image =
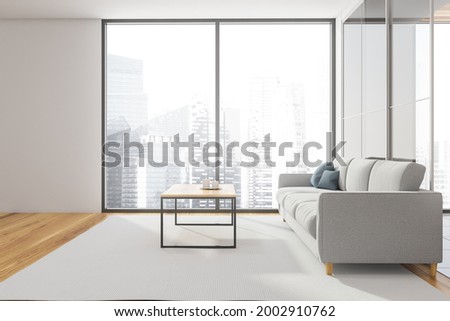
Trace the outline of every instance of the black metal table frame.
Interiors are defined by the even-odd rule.
[[[160,229],[160,242],[161,248],[186,248],[209,249],[236,248],[236,197],[191,197],[185,196],[183,197],[161,197]],[[164,245],[164,200],[173,200],[175,201],[175,205],[173,210],[175,215],[175,225],[178,226],[233,226],[233,245],[214,245],[210,246],[206,245]],[[218,201],[227,199],[231,200],[231,206],[230,210],[231,218],[231,223],[179,223],[177,213],[178,212],[177,205],[177,201],[180,199],[212,199],[216,200],[218,205],[220,202]]]

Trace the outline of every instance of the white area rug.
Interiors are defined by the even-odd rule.
[[[279,216],[238,216],[238,249],[160,249],[159,244],[159,217],[154,215],[123,215],[113,216],[0,284],[0,300],[116,300],[127,299],[150,300],[449,300],[450,298],[437,290],[399,265],[336,265],[334,277],[325,276],[323,265],[309,251]],[[221,244],[229,243],[232,233],[231,227],[172,227],[173,217],[169,215],[165,222],[168,243],[215,244],[217,238]],[[196,218],[204,221],[212,218],[203,216]]]

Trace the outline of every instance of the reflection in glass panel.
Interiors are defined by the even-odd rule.
[[[427,170],[426,176],[423,182],[422,188],[429,188],[430,150],[430,129],[429,125],[430,99],[430,0],[392,0],[392,122],[393,137],[392,142],[392,154],[394,158],[411,158],[426,166]]]
[[[421,186],[422,189],[430,189],[430,155],[430,99],[424,99],[426,100],[421,100],[416,103],[416,119],[415,140],[416,144],[415,148],[416,158],[416,162],[425,166],[426,170],[425,176]]]
[[[392,0],[392,102],[392,106],[396,106],[413,102],[420,99],[429,98],[429,94],[430,59],[429,55],[430,47],[429,34],[430,28],[429,24],[430,18],[430,4],[429,0]]]
[[[409,104],[404,104],[400,106],[393,107],[391,110],[392,120],[392,153],[394,158],[412,160],[416,158],[416,150],[415,148],[416,144],[415,140],[416,134],[416,122],[415,103],[411,103]]]
[[[363,118],[364,138],[363,145],[363,149],[365,157],[373,157],[384,158],[386,150],[386,113],[385,109],[379,109],[381,110],[374,111],[364,114]]]
[[[362,115],[358,115],[353,117],[349,117],[344,120],[344,135],[346,143],[345,146],[345,152],[344,156],[349,159],[352,158],[362,158],[362,134],[361,136],[362,128]]]
[[[362,129],[362,141],[363,157],[379,157],[384,158],[386,155],[386,87],[387,78],[386,31],[385,6],[385,0],[367,0],[364,2],[365,14],[363,21],[363,59],[362,86],[363,90],[362,99],[363,120]]]
[[[363,112],[367,112],[381,109],[385,109],[386,105],[386,44],[386,30],[385,7],[385,0],[366,0],[364,4],[365,14],[363,21],[363,59],[363,79],[362,83],[363,91]]]
[[[415,85],[416,100],[418,100],[430,98],[430,69],[431,65],[430,58],[430,27],[429,23],[421,23],[416,25],[415,52],[416,58],[416,64],[415,68],[416,76],[416,87]]]
[[[343,75],[343,140],[347,142],[344,148],[344,156],[348,158],[355,157],[362,157],[361,139],[362,133],[362,67],[362,39],[362,21],[364,13],[364,5],[360,5],[345,22],[343,28]]]
[[[362,89],[361,85],[362,81],[362,25],[363,7],[362,5],[344,22],[344,50],[343,54],[344,82],[343,89],[344,87],[344,118],[361,113],[362,93]]]
[[[418,163],[424,165],[427,170],[421,188],[425,189],[429,189],[430,185],[430,178],[429,174],[430,162],[430,100],[426,99],[410,104],[406,104],[392,108],[392,120],[395,125],[392,129],[393,153],[395,158],[410,160],[414,159]]]

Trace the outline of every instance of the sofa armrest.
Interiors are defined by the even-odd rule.
[[[279,178],[278,187],[278,188],[289,187],[310,186],[312,186],[310,182],[310,180],[312,176],[312,174],[280,174]]]
[[[318,248],[321,261],[325,263],[435,263],[442,261],[442,228],[443,222],[442,197],[440,193],[425,191],[417,192],[363,192],[321,193],[318,203],[317,232]]]

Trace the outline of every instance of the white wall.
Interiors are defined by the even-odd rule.
[[[0,162],[0,212],[99,212],[101,207],[101,20],[0,20],[0,141],[1,145]]]

